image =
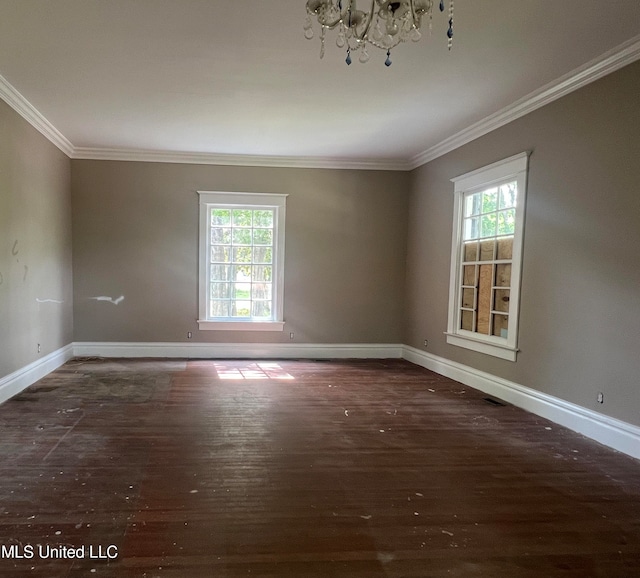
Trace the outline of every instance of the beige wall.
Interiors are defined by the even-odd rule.
[[[7,375],[72,342],[72,316],[70,162],[68,158],[2,101],[0,102],[0,378]],[[37,343],[41,343],[41,354],[37,350]],[[38,303],[43,300],[64,301]]]
[[[70,160],[3,103],[0,107],[0,378],[38,359],[37,343],[42,343],[42,356],[74,341],[187,341],[186,332],[193,331],[193,342],[287,342],[292,331],[300,343],[404,343],[421,348],[424,339],[430,339],[428,351],[634,424],[640,424],[640,357],[637,350],[640,334],[640,169],[639,107],[640,63],[636,63],[409,173],[366,171],[261,168]],[[446,327],[453,191],[450,178],[525,150],[531,151],[520,326],[520,352],[516,364],[447,345],[443,333]],[[197,189],[288,193],[285,287],[285,333],[199,332],[197,326]],[[73,224],[73,298],[75,317],[72,334],[71,220]],[[126,297],[118,306],[91,297]],[[595,404],[597,391],[605,391],[605,406]]]
[[[289,342],[289,333],[294,331],[296,343],[400,343],[403,331],[404,265],[409,174],[397,172],[260,168],[74,160],[72,166],[75,326],[75,341],[158,342],[184,342],[191,330],[194,342]],[[198,331],[197,322],[198,190],[288,193],[286,232],[284,332],[268,333]],[[97,296],[120,297],[126,298],[118,305],[90,299]]]
[[[407,273],[406,343],[423,349],[423,339],[429,339],[428,351],[640,426],[640,185],[640,63],[635,63],[438,159],[414,171],[410,204]],[[525,150],[531,150],[525,235],[518,360],[512,363],[445,344],[453,201],[451,178]],[[596,404],[597,391],[605,392],[605,405]]]

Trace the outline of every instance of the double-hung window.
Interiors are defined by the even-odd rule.
[[[453,179],[455,196],[447,342],[452,344],[509,360],[515,362],[517,351],[518,318],[528,157],[528,153],[521,154]]]
[[[199,328],[207,330],[249,330],[282,331],[284,325],[283,312],[284,248],[285,216],[286,195],[257,193],[232,193],[200,191]]]

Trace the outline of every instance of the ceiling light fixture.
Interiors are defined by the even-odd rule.
[[[321,27],[320,39],[321,43],[320,58],[324,58],[326,30],[339,29],[336,43],[339,48],[346,47],[347,53],[346,62],[348,66],[352,63],[351,52],[360,50],[359,62],[366,63],[370,57],[367,48],[371,46],[387,51],[386,67],[391,65],[391,50],[402,42],[410,40],[417,42],[422,36],[420,30],[425,16],[428,20],[431,32],[435,0],[402,0],[398,1],[378,0],[371,0],[371,6],[368,12],[356,9],[356,0],[308,0],[306,5],[307,17],[304,26],[304,34],[307,39],[312,39],[314,35],[312,17],[315,16]],[[449,0],[447,37],[449,50],[451,49],[453,34],[453,0]],[[442,13],[445,9],[445,0],[439,0],[439,8]]]

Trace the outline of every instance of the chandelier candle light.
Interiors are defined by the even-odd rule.
[[[321,27],[320,39],[321,43],[320,58],[324,58],[326,30],[339,29],[336,43],[339,48],[346,47],[347,55],[346,60],[347,66],[352,63],[351,52],[360,50],[359,62],[366,63],[370,57],[367,49],[370,45],[386,51],[387,57],[384,65],[391,66],[391,50],[402,42],[410,40],[417,42],[422,36],[420,31],[424,16],[428,18],[430,32],[432,27],[432,22],[435,0],[402,0],[398,1],[378,0],[371,0],[371,6],[368,12],[357,9],[355,0],[306,0],[307,17],[304,26],[305,37],[311,40],[314,36],[312,18],[314,15]],[[448,14],[448,48],[451,49],[453,34],[453,0],[450,0]],[[442,13],[445,9],[445,0],[439,0],[439,8]]]

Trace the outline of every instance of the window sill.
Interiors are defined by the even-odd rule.
[[[445,333],[447,343],[503,359],[514,362],[516,361],[518,349],[509,346],[496,343],[492,343],[480,339],[476,339],[451,333]]]
[[[198,325],[200,330],[224,331],[259,331],[282,332],[284,329],[284,322],[268,321],[220,321],[198,320]]]

